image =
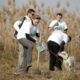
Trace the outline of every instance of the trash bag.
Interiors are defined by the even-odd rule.
[[[38,52],[41,52],[47,50],[46,46],[44,42],[39,42],[36,44],[36,48]]]

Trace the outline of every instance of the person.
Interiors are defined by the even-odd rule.
[[[32,63],[31,65],[32,61],[32,49],[33,45],[37,42],[35,38],[33,37],[35,36],[39,37],[40,35],[39,26],[38,25],[41,19],[39,15],[35,15],[32,17],[32,21],[29,21],[25,20],[24,23],[21,28],[18,32],[17,37],[18,42],[23,46],[24,51],[22,55],[20,56],[22,56],[21,60],[21,64],[19,64],[19,69],[20,73],[29,72],[30,67],[31,69]]]
[[[27,10],[27,15],[22,18],[21,20],[17,20],[14,24],[15,33],[14,34],[14,35],[17,40],[17,37],[16,37],[23,24],[25,20],[27,21],[31,21],[32,16],[36,15],[35,14],[35,10],[30,8],[30,9]],[[19,68],[23,63],[23,62],[24,61],[22,56],[23,54],[23,50],[24,52],[23,47],[20,43],[19,46],[19,50],[18,63]]]
[[[65,29],[68,30],[67,24],[66,23],[63,19],[63,14],[61,13],[57,13],[56,19],[51,21],[51,22],[48,28],[49,28],[49,31],[52,32],[57,29],[57,30],[61,30]]]
[[[70,41],[69,36],[67,34],[66,32],[65,34],[66,30],[66,29],[63,30],[57,30],[53,31],[51,35],[49,37],[47,41],[47,45],[49,52],[50,56],[49,54],[50,59],[49,57],[50,61],[49,59],[49,69],[50,71],[54,71],[55,69],[56,66],[58,68],[56,69],[62,70],[62,58],[58,56],[57,57],[59,50],[60,52],[60,48],[63,46],[64,49],[64,45]],[[64,31],[65,31],[65,32],[64,33]]]
[[[17,20],[14,24],[14,29],[16,30],[14,34],[15,38],[18,32],[22,26],[22,25],[24,22],[24,20],[31,21],[32,16],[35,14],[35,10],[33,9],[28,9],[26,17],[25,15],[21,20]]]

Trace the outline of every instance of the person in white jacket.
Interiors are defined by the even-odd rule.
[[[57,13],[56,19],[51,21],[51,22],[49,26],[49,28],[48,26],[50,33],[52,31],[53,32],[55,30],[61,30],[65,29],[68,30],[67,24],[66,23],[63,19],[63,14],[61,13]]]
[[[14,24],[14,26],[15,32],[14,34],[15,38],[18,32],[22,26],[25,20],[30,21],[31,21],[32,16],[34,16],[35,12],[36,11],[32,9],[28,9],[27,14],[28,15],[24,16],[21,20],[17,20]]]
[[[70,38],[66,33],[64,33],[65,29],[64,30],[55,30],[55,31],[53,31],[53,33],[49,37],[47,42],[47,46],[48,46],[49,54],[51,55],[49,56],[49,70],[54,71],[56,66],[59,70],[62,70],[62,67],[61,66],[62,66],[62,62],[60,60],[57,55],[60,50],[61,47],[63,46],[64,49],[64,45],[69,42]],[[62,45],[62,46],[61,46]],[[63,50],[62,51],[63,51]]]
[[[30,21],[25,20],[24,23],[18,33],[16,37],[17,37],[18,42],[22,45],[24,51],[21,56],[20,54],[18,55],[22,57],[19,58],[20,62],[19,65],[19,69],[20,73],[28,72],[30,68],[32,65],[32,52],[33,44],[37,43],[36,42],[36,38],[35,40],[34,36],[39,37],[40,35],[39,30],[39,26],[38,25],[41,19],[39,15],[35,15],[31,18],[33,19]]]
[[[25,16],[20,20],[18,20],[15,22],[13,28],[14,26],[15,31],[14,35],[16,39],[18,39],[17,35],[18,37],[18,32],[22,30],[19,29],[21,29],[25,21],[27,22],[29,22],[27,21],[32,22],[31,20],[32,18],[35,14],[35,10],[33,9],[28,9],[27,11],[27,15]],[[20,43],[19,45],[19,50],[18,63],[18,68],[21,68],[24,62],[23,54],[24,50],[22,45]]]

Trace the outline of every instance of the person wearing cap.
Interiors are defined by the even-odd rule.
[[[50,33],[52,30],[52,32],[57,29],[57,30],[61,30],[65,29],[68,30],[67,24],[66,23],[63,19],[63,17],[62,13],[57,13],[56,19],[51,21],[51,22],[49,26],[49,28],[48,26]]]
[[[64,33],[66,32],[66,29],[62,29],[64,30],[54,30],[50,36],[49,37],[47,41],[47,45],[49,52],[49,69],[50,71],[54,71],[56,66],[59,70],[63,70],[62,69],[61,65],[62,67],[62,60],[61,62],[62,58],[61,59],[58,55],[57,57],[59,50],[60,52],[61,44],[64,48],[64,45],[70,41],[70,37],[66,34],[68,33]]]
[[[21,61],[19,64],[19,69],[20,73],[28,72],[32,65],[32,50],[33,44],[35,44],[37,42],[35,38],[33,36],[39,37],[40,36],[40,32],[39,27],[38,25],[41,19],[39,15],[35,15],[31,18],[33,19],[30,21],[25,20],[24,23],[21,28],[18,32],[17,36],[16,36],[19,43],[23,46],[23,50],[24,50],[23,54],[19,56],[23,56],[22,57],[20,61]]]

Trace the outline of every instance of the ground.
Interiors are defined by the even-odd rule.
[[[37,67],[37,53],[36,56],[33,56],[33,60],[32,64],[33,62],[32,66],[33,64],[32,69],[36,71],[37,70],[39,69],[41,72],[41,74],[33,73],[34,74],[23,73],[25,74],[15,75],[14,72],[18,71],[16,69],[17,63],[17,59],[15,60],[13,60],[12,57],[10,61],[10,57],[8,62],[7,59],[5,62],[6,57],[5,59],[1,59],[0,64],[1,62],[0,69],[0,80],[80,80],[80,76],[79,78],[80,72],[80,62],[76,62],[76,64],[75,71],[70,71],[70,72],[65,70],[61,71],[55,70],[57,71],[50,72],[48,69],[48,54],[41,54],[40,57],[39,67]],[[12,60],[14,61],[13,63]]]

